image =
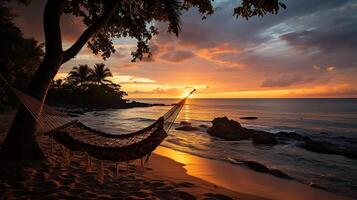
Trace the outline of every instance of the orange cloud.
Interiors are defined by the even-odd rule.
[[[196,55],[211,62],[228,67],[236,67],[240,68],[244,66],[243,64],[232,61],[228,59],[225,59],[224,56],[229,55],[236,55],[240,54],[241,51],[239,49],[231,47],[231,46],[225,43],[219,46],[214,47],[210,48],[203,48],[196,51]]]

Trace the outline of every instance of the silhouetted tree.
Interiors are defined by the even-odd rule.
[[[18,88],[23,89],[28,83],[41,61],[43,54],[42,45],[38,45],[37,41],[32,38],[25,38],[19,28],[15,26],[12,21],[16,16],[12,13],[11,13],[10,9],[4,6],[0,2],[0,71],[1,75],[7,79],[11,84]],[[5,97],[2,94],[0,98]],[[0,99],[0,103],[2,102]]]
[[[79,65],[77,68],[77,66],[72,68],[72,69],[69,73],[67,79],[72,83],[76,85],[77,84],[79,84],[81,86],[83,86],[83,84],[89,81],[92,75],[92,69],[89,68],[88,65]]]
[[[154,22],[160,21],[164,22],[168,22],[168,32],[178,35],[180,30],[180,17],[183,10],[187,10],[195,6],[204,18],[214,12],[211,0],[185,0],[181,1],[175,0],[100,0],[93,1],[83,0],[48,0],[44,10],[43,18],[45,38],[45,54],[41,64],[30,82],[27,93],[37,99],[43,102],[52,80],[55,76],[62,64],[75,57],[85,44],[88,43],[88,47],[92,50],[94,54],[101,54],[104,59],[108,58],[115,50],[112,41],[113,38],[124,37],[131,37],[137,39],[137,47],[136,51],[132,52],[133,60],[141,59],[146,55],[151,55],[148,43],[153,36],[158,33],[157,29]],[[36,124],[34,120],[24,107],[21,107],[18,112],[6,137],[0,151],[0,156],[4,159],[18,160],[27,159],[42,159],[43,155],[34,136]],[[240,5],[233,10],[235,16],[240,16],[247,18],[254,16],[262,16],[268,13],[276,14],[280,7],[285,7],[277,0],[242,0]],[[63,13],[72,15],[81,18],[86,28],[76,41],[67,49],[63,51],[60,25],[61,17]],[[27,2],[30,0],[19,0],[22,2]]]
[[[98,63],[96,64],[95,64],[91,74],[91,80],[99,84],[103,84],[103,82],[112,82],[106,79],[109,77],[111,77],[113,76],[109,68],[105,67],[105,64],[103,63]]]
[[[42,46],[37,43],[37,41],[32,38],[25,38],[19,28],[15,26],[12,21],[16,16],[12,13],[10,9],[4,6],[0,2],[0,74],[6,79],[14,86],[21,89],[24,89],[28,83],[31,77],[37,68],[41,60],[42,54],[43,56]],[[17,106],[19,101],[16,101],[14,95],[8,95],[9,93],[5,92],[6,88],[0,81],[0,110],[4,105]]]
[[[56,79],[58,80],[53,80],[51,84],[51,88],[58,89],[60,89],[60,87],[61,89],[63,82],[64,84],[63,79]]]

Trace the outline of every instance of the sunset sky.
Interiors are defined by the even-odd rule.
[[[122,38],[114,41],[117,51],[111,58],[104,62],[112,71],[114,75],[113,80],[123,86],[123,90],[127,91],[130,98],[146,97],[144,98],[178,97],[193,87],[199,91],[194,97],[207,98],[239,98],[318,97],[357,97],[357,0],[287,0],[283,1],[288,7],[277,15],[270,15],[263,18],[254,18],[248,21],[232,17],[233,7],[237,5],[238,1],[223,0],[215,2],[216,12],[202,21],[196,10],[192,9],[184,14],[182,18],[182,31],[179,37],[166,34],[166,24],[157,24],[161,29],[161,33],[150,42],[154,54],[152,59],[134,63],[130,63],[131,57],[130,52],[135,49],[136,41],[129,38]],[[34,37],[43,43],[42,14],[44,5],[42,0],[33,0],[33,3],[27,6],[13,3],[14,11],[20,16],[16,18],[16,23],[28,37]],[[64,45],[66,49],[77,38],[83,29],[81,21],[69,16],[64,16],[62,27]],[[95,56],[85,47],[75,59],[65,64],[61,69],[57,77],[64,77],[73,66],[80,64],[94,65],[94,63],[103,62],[100,56]]]

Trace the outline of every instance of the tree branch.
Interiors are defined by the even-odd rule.
[[[107,24],[113,14],[117,8],[120,2],[116,0],[109,2],[102,16],[90,26],[86,29],[72,46],[65,51],[63,53],[63,59],[62,64],[68,61],[76,56],[82,48],[95,33]]]

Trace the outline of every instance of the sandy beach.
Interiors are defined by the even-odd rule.
[[[105,167],[105,174],[102,180],[98,175],[98,165],[99,161],[94,160],[91,169],[86,169],[86,155],[79,152],[75,152],[69,165],[64,164],[59,145],[55,145],[54,152],[50,152],[50,144],[48,139],[43,136],[37,137],[47,157],[47,161],[37,162],[2,162],[0,168],[0,199],[243,199],[252,200],[265,199],[254,195],[243,194],[225,189],[186,174],[183,165],[168,158],[154,154],[145,169],[140,166],[140,161],[134,161],[129,164],[129,170],[125,163],[120,164],[119,173],[117,177],[115,163],[107,161],[104,163]],[[3,140],[4,134],[1,134]]]
[[[268,174],[258,173],[247,168],[220,161],[203,158],[160,146],[156,149],[149,162],[142,167],[139,160],[131,161],[128,169],[126,163],[121,163],[117,174],[114,162],[104,161],[105,170],[103,180],[98,175],[99,161],[94,158],[90,169],[86,164],[87,156],[80,152],[74,152],[70,164],[65,164],[62,152],[61,146],[55,144],[52,152],[49,138],[45,136],[37,136],[41,146],[48,160],[39,162],[2,162],[0,166],[0,199],[204,199],[208,200],[221,199],[259,200],[266,199],[298,199],[311,200],[321,198],[326,200],[349,199],[345,197],[318,189],[293,181],[274,177]],[[12,112],[1,116],[1,126],[0,143],[4,138],[6,129],[11,120]]]

